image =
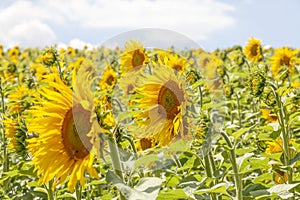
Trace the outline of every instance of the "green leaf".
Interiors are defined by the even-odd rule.
[[[240,129],[232,134],[232,135],[235,139],[236,140],[242,135],[248,131],[249,131],[250,128],[253,128],[251,127],[247,127],[249,128],[244,128]]]
[[[229,196],[229,195],[226,190],[227,184],[225,183],[220,183],[208,189],[204,189],[198,190],[195,192],[193,193],[195,194],[202,195],[200,194],[209,193],[218,193]]]
[[[166,187],[171,187],[173,188],[177,186],[180,182],[181,178],[179,176],[175,175],[170,175],[172,176],[167,176],[166,179],[165,183]]]
[[[118,121],[122,121],[128,118],[131,118],[135,115],[137,115],[141,113],[143,111],[139,110],[135,110],[137,111],[130,111],[120,112],[118,116]]]
[[[279,196],[279,197],[283,199],[287,199],[293,196],[293,194],[288,191],[299,185],[299,183],[294,183],[296,184],[279,184],[272,187],[267,190],[270,194],[275,194]]]
[[[263,184],[267,181],[269,180],[273,180],[273,174],[271,173],[264,173],[260,175],[254,179],[253,178],[253,183],[257,183],[256,184],[258,183]]]
[[[140,166],[144,165],[146,166],[153,162],[158,161],[159,161],[159,157],[157,155],[151,154],[152,155],[148,155],[141,157],[135,161],[134,165],[134,169],[138,168]]]
[[[266,189],[262,189],[262,190],[251,191],[250,194],[256,199],[258,199],[258,196],[260,198],[265,197],[269,197],[270,195],[270,194]]]
[[[69,198],[76,199],[76,198],[75,194],[66,193],[58,196],[57,195],[57,199]]]
[[[300,160],[300,152],[298,152],[290,161],[290,165],[294,164],[296,161]]]
[[[136,200],[141,199],[141,200],[145,199],[150,200],[155,200],[159,192],[161,184],[163,183],[162,179],[155,177],[143,177],[134,188],[132,188],[123,183],[123,181],[115,174],[111,171],[108,171],[106,175],[107,182],[112,182],[118,189],[126,199],[131,200]]]
[[[157,198],[157,200],[166,200],[166,199],[170,200],[187,199],[191,199],[184,191],[183,189],[178,189],[174,190],[161,190],[158,195]]]
[[[249,164],[247,165],[243,165],[244,161],[250,157],[251,157],[255,154],[253,153],[248,153],[244,154],[244,155],[237,158],[236,159],[238,167],[238,170],[241,171],[245,170],[245,167],[248,166],[249,166]]]
[[[181,151],[181,152],[185,151],[189,148],[189,144],[182,140],[179,140],[173,143],[169,146],[168,151],[174,151],[178,152]]]
[[[35,189],[34,187],[34,191],[43,193],[48,194],[47,190],[44,188],[40,187],[36,187]]]

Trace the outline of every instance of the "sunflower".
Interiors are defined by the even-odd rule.
[[[11,91],[8,96],[8,113],[13,114],[19,113],[25,110],[26,109],[30,106],[30,102],[32,99],[32,98],[36,97],[36,93],[35,89],[30,89],[23,85],[19,85],[14,87],[14,90]]]
[[[120,66],[121,73],[125,73],[133,69],[133,70],[137,70],[141,68],[141,66],[142,66],[148,62],[148,60],[147,55],[146,55],[144,46],[139,43],[141,42],[132,40],[129,42],[128,40],[125,44],[125,48],[121,56],[120,61],[121,59]]]
[[[280,138],[279,137],[278,141],[269,141],[265,143],[268,145],[268,146],[266,150],[266,153],[271,155],[272,154],[276,153],[281,152],[283,151],[282,144],[282,139]]]
[[[176,54],[172,54],[168,53],[163,57],[164,65],[165,65],[170,67],[180,72],[184,72],[185,68],[187,67],[189,63],[187,61],[184,57],[180,57],[180,56]]]
[[[292,73],[295,71],[295,63],[297,51],[291,49],[287,47],[283,48],[280,48],[276,49],[274,54],[271,58],[270,62],[271,66],[271,71],[274,77],[275,76],[283,69],[283,68],[288,69],[289,72]]]
[[[5,115],[3,120],[2,120],[4,127],[4,131],[6,138],[8,138],[10,142],[9,143],[9,148],[10,148],[14,149],[16,146],[16,141],[17,143],[15,136],[14,138],[15,134],[15,133],[17,129],[17,122],[12,118],[6,116]]]
[[[110,66],[106,68],[102,75],[102,77],[99,82],[100,89],[101,88],[104,92],[104,90],[111,89],[115,86],[117,78],[115,71],[113,70],[111,66]]]
[[[278,121],[278,117],[270,110],[266,108],[262,108],[261,111],[261,118],[265,119],[267,122],[274,122]]]
[[[152,145],[163,146],[167,145],[176,138],[181,138],[186,139],[187,133],[186,124],[183,116],[186,110],[186,93],[181,80],[177,76],[173,69],[166,66],[159,66],[161,67],[156,67],[152,75],[146,75],[140,78],[139,82],[136,89],[136,94],[133,100],[134,104],[142,112],[136,114],[135,118],[138,124],[142,126],[141,131],[136,134],[138,139],[144,138],[152,141]]]
[[[96,171],[93,167],[94,155],[91,153],[92,149],[91,138],[88,136],[93,132],[96,125],[95,115],[93,111],[93,105],[92,96],[89,90],[91,79],[90,72],[92,67],[85,65],[88,67],[81,67],[78,74],[82,75],[73,80],[73,91],[61,81],[57,74],[54,82],[51,77],[49,83],[49,87],[45,87],[41,88],[40,93],[45,99],[32,108],[29,113],[33,116],[28,119],[29,125],[29,131],[38,134],[38,137],[34,138],[28,140],[28,148],[31,153],[33,158],[32,162],[35,166],[35,169],[40,177],[39,183],[46,183],[53,179],[54,183],[53,187],[64,182],[69,174],[71,174],[68,184],[69,191],[73,191],[76,184],[79,180],[82,187],[84,184],[84,174],[85,170],[93,177],[99,177]]]
[[[152,141],[151,139],[143,138],[139,140],[135,143],[135,145],[137,150],[141,152],[142,151],[143,151],[152,147]]]
[[[275,153],[282,152],[283,152],[283,142],[280,136],[277,140],[278,141],[267,141],[266,143],[268,146],[266,150],[266,153],[271,155]],[[290,149],[290,155],[293,156],[294,152],[294,151],[291,147]],[[295,141],[294,139],[290,139],[289,144],[292,145]]]
[[[252,62],[256,62],[260,61],[263,58],[262,53],[261,41],[256,39],[253,37],[248,40],[248,45],[244,47],[244,53],[247,59],[251,61]]]

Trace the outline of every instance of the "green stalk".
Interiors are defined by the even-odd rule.
[[[287,168],[288,182],[288,184],[292,184],[293,182],[293,175],[291,167],[290,166],[289,167],[291,158],[290,155],[290,148],[289,143],[290,137],[286,121],[286,114],[279,95],[278,95],[276,91],[276,87],[273,83],[269,82],[268,82],[270,86],[275,97],[278,108],[278,113],[279,123],[281,127],[282,133],[282,137],[284,156],[284,164]]]
[[[56,55],[54,54],[53,53],[54,58],[56,61],[58,66],[58,70],[61,80],[63,80],[63,76],[61,66],[59,61]]]
[[[124,178],[123,180],[122,168],[119,153],[117,144],[113,133],[113,135],[108,137],[108,142],[110,151],[110,155],[112,160],[112,162],[115,174],[119,176],[119,177],[123,182]],[[125,200],[125,198],[120,191],[120,198],[121,200]],[[117,130],[117,127],[116,127],[114,132],[118,131]]]
[[[237,200],[241,200],[243,199],[242,194],[242,184],[241,175],[239,173],[238,167],[236,159],[235,147],[231,142],[227,134],[223,131],[221,131],[221,134],[225,141],[229,147],[230,148],[229,155],[230,160],[232,165],[233,173],[234,171],[234,176],[236,191],[236,198]]]
[[[4,162],[3,167],[4,165],[3,170],[3,172],[8,172],[9,170],[9,161],[7,149],[7,142],[4,130],[4,128],[2,128],[2,132],[3,146],[3,154]],[[2,84],[2,79],[0,79],[0,85],[1,101],[1,111],[2,115],[4,115],[5,114],[4,95]],[[3,116],[2,117],[3,120]]]
[[[202,110],[203,104],[203,96],[201,86],[198,86],[200,95],[200,107]]]
[[[237,105],[238,117],[239,125],[241,128],[242,124],[241,119],[240,104],[239,98],[237,93],[235,93]]]
[[[129,142],[132,149],[133,150],[135,159],[138,159],[138,153],[134,143],[130,137],[126,135],[123,135],[121,136]]]
[[[47,190],[48,200],[54,200],[55,198],[54,197],[54,193],[52,189],[53,181],[54,180],[51,180],[48,185],[48,188],[46,185]]]
[[[212,170],[212,174],[215,175],[219,175],[219,174],[214,161],[212,152],[210,151],[208,154],[209,159],[211,166]],[[218,182],[216,179],[216,184]]]
[[[82,196],[82,187],[78,182],[76,185],[75,191],[76,195],[76,199],[79,200],[81,200]]]
[[[204,154],[204,165],[207,177],[212,178],[213,178],[213,175],[210,161],[208,152],[205,156]],[[214,200],[218,199],[217,198],[215,193],[211,193],[210,196],[211,194],[211,199]],[[212,187],[213,185],[211,184],[210,186]]]

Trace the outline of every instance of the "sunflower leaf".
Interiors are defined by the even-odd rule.
[[[108,171],[106,175],[107,181],[108,182],[112,182],[118,189],[126,199],[131,200],[135,200],[142,199],[140,200],[146,199],[151,200],[155,200],[159,192],[161,184],[163,183],[162,179],[155,177],[145,177],[140,180],[134,188],[132,188],[125,184],[124,183],[118,176],[111,171]]]

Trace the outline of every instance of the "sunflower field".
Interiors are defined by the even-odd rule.
[[[113,48],[100,47],[91,49],[86,47],[82,49],[49,47],[43,49],[33,48],[23,49],[17,46],[7,49],[0,45],[0,129],[1,133],[0,166],[0,199],[78,199],[127,199],[131,200],[178,199],[210,199],[214,200],[229,199],[300,199],[300,50],[289,47],[273,48],[263,45],[260,40],[252,37],[244,45],[207,52],[200,48],[183,50],[152,48],[146,48],[141,40],[128,40],[124,46]]]

